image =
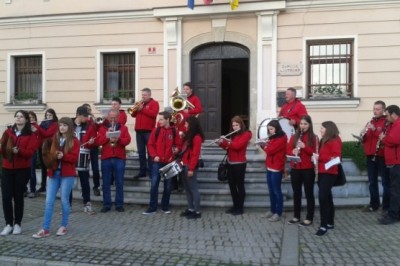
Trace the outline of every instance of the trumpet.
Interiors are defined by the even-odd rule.
[[[220,136],[220,138],[216,140],[205,146],[211,146],[212,144],[216,144],[219,140],[219,139],[224,138],[226,138],[238,132],[239,130],[240,132],[240,128],[231,132],[226,135]]]
[[[144,101],[142,100],[135,102],[133,106],[127,109],[127,112],[130,114],[137,112],[140,107],[140,106],[144,104]]]

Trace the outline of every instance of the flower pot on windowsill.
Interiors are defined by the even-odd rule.
[[[326,94],[320,93],[316,93],[311,96],[311,99],[345,99],[349,98],[349,96],[341,94]]]
[[[37,99],[14,99],[13,102],[13,104],[20,105],[32,105],[41,104],[42,101]]]

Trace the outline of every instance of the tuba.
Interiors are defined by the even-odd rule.
[[[183,115],[179,112],[187,108],[195,108],[195,107],[191,102],[187,100],[187,95],[185,94],[180,93],[178,87],[176,87],[173,94],[171,95],[170,104],[170,105],[173,110],[172,118],[171,122],[175,124],[175,125],[179,125],[184,119]]]

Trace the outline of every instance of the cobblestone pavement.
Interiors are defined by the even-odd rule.
[[[69,230],[67,235],[59,237],[54,236],[61,218],[59,201],[57,201],[51,231],[52,236],[42,239],[34,239],[30,236],[42,227],[44,196],[31,199],[25,198],[25,213],[22,225],[23,234],[0,237],[0,265],[90,265],[94,264],[107,265],[288,265],[400,265],[400,223],[394,225],[382,226],[377,224],[378,213],[364,213],[357,209],[337,209],[335,229],[320,237],[314,236],[319,219],[318,213],[314,225],[300,228],[296,225],[288,225],[285,219],[273,224],[260,216],[266,210],[256,209],[249,210],[242,216],[233,216],[224,213],[224,209],[218,208],[203,209],[202,219],[188,220],[179,216],[183,208],[172,208],[172,214],[164,214],[160,212],[151,216],[141,215],[146,206],[126,205],[124,213],[119,213],[114,210],[104,214],[100,213],[91,216],[83,213],[80,199],[75,199],[73,203],[73,211],[70,217]],[[4,222],[2,209],[0,214],[1,228]],[[96,210],[101,208],[101,203],[93,203]],[[291,218],[293,213],[286,213],[287,218]]]

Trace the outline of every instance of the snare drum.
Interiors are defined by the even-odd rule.
[[[265,118],[261,123],[258,129],[257,136],[258,139],[266,139],[268,136],[268,130],[267,126],[271,120],[278,120],[279,123],[282,129],[285,133],[287,136],[289,142],[291,136],[295,133],[295,130],[293,126],[291,125],[290,124],[288,119],[284,118]]]
[[[172,162],[159,169],[159,172],[162,178],[163,177],[165,179],[169,179],[179,174],[183,169],[181,162],[176,161],[172,161]]]
[[[80,150],[79,157],[77,162],[76,169],[78,171],[89,171],[90,153],[90,149],[88,149],[81,147]]]

